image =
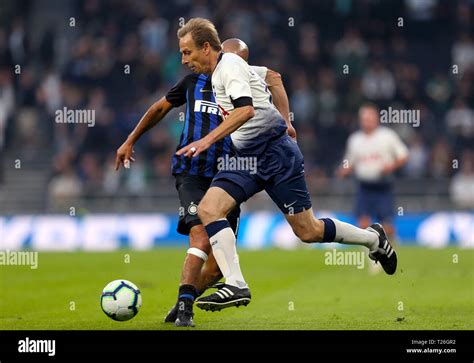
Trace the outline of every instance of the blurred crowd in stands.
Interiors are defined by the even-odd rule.
[[[114,0],[67,1],[69,7],[62,14],[63,24],[43,24],[41,34],[37,33],[34,1],[12,2],[7,16],[0,17],[0,148],[7,150],[21,147],[25,157],[38,158],[42,152],[52,160],[49,193],[54,197],[102,193],[113,194],[120,190],[140,194],[171,178],[170,164],[183,124],[178,114],[184,109],[173,111],[163,123],[149,132],[136,146],[136,161],[128,173],[116,173],[113,168],[115,152],[149,106],[163,96],[171,86],[190,71],[181,65],[176,35],[180,22],[196,16],[207,17],[216,24],[222,40],[232,37],[239,37],[249,45],[251,65],[264,65],[281,73],[289,96],[291,109],[310,184],[326,182],[340,164],[348,135],[358,128],[357,109],[365,101],[376,102],[380,107],[420,111],[420,125],[401,124],[387,125],[396,129],[410,149],[409,161],[400,174],[410,178],[452,178],[451,190],[455,201],[464,204],[470,189],[474,199],[474,102],[473,97],[474,51],[473,30],[474,3],[470,1],[403,0],[385,1],[361,0],[308,1],[296,0],[259,1],[199,0],[153,1]],[[56,110],[95,109],[95,126],[55,122]]]

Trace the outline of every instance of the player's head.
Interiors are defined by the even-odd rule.
[[[202,18],[192,18],[183,26],[178,30],[177,34],[179,41],[179,45],[182,56],[182,63],[188,66],[194,73],[211,73],[210,57],[213,52],[220,52],[222,49],[218,33],[213,23],[206,19]]]
[[[380,112],[378,106],[372,103],[364,103],[359,109],[359,118],[360,128],[366,133],[370,133],[374,130],[379,126],[379,122]]]
[[[222,44],[222,50],[226,53],[233,53],[238,55],[242,58],[247,62],[248,62],[249,55],[249,51],[248,47],[245,42],[237,38],[226,39]]]

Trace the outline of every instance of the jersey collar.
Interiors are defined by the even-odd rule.
[[[217,65],[221,60],[223,56],[224,52],[222,51],[221,51],[218,57],[216,65],[217,67]]]
[[[219,55],[217,60],[216,65],[213,70],[211,74],[215,72],[214,71],[218,68],[217,67],[223,56],[224,52],[222,50]]]

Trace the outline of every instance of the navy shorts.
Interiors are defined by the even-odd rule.
[[[176,182],[176,188],[178,192],[180,203],[179,221],[178,223],[177,232],[184,235],[189,235],[190,229],[193,227],[202,223],[198,216],[198,205],[201,200],[210,186],[212,181],[212,178],[200,176],[183,174],[175,174]],[[240,208],[238,205],[234,210],[230,212],[227,218],[233,231],[237,235],[240,213]]]
[[[260,155],[240,155],[235,151],[229,158],[240,158],[234,165],[248,166],[255,163],[245,162],[244,158],[254,158],[257,168],[238,168],[232,167],[232,163],[227,163],[229,167],[221,167],[215,176],[211,186],[223,188],[239,205],[244,202],[260,191],[265,190],[283,213],[288,214],[298,213],[311,207],[311,201],[304,177],[304,160],[297,144],[286,134],[277,140],[270,142],[264,152]]]
[[[364,183],[360,182],[358,186],[355,209],[355,214],[357,218],[364,216],[368,216],[380,222],[390,222],[393,220],[394,212],[394,199],[392,187],[390,183]]]

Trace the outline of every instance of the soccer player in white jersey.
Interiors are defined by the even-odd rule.
[[[352,134],[348,140],[343,165],[338,171],[338,175],[343,177],[353,173],[358,183],[355,207],[355,212],[359,227],[366,228],[371,224],[371,220],[375,219],[381,222],[389,238],[394,236],[393,218],[394,214],[394,200],[392,187],[393,179],[393,173],[404,165],[408,158],[408,149],[396,133],[389,128],[380,125],[379,119],[380,111],[375,104],[368,103],[361,106],[359,110],[359,116],[360,130]]]
[[[258,162],[256,172],[252,169],[231,170],[223,169],[219,170],[198,207],[198,214],[207,231],[215,258],[225,278],[225,285],[216,292],[196,301],[196,305],[205,310],[218,310],[232,306],[247,305],[251,298],[250,290],[242,274],[237,253],[235,236],[226,218],[227,212],[264,189],[284,214],[296,235],[304,242],[335,242],[365,246],[369,249],[369,257],[380,262],[387,274],[396,273],[397,257],[380,224],[374,224],[365,230],[332,218],[315,219],[304,178],[304,159],[296,143],[287,133],[286,123],[272,103],[264,81],[257,75],[241,57],[231,53],[223,53],[217,31],[209,19],[193,18],[178,30],[179,45],[183,63],[196,73],[212,74],[212,85],[216,100],[225,118],[222,123],[205,137],[178,150],[177,155],[196,157],[226,135],[231,135],[235,158],[256,158]]]

